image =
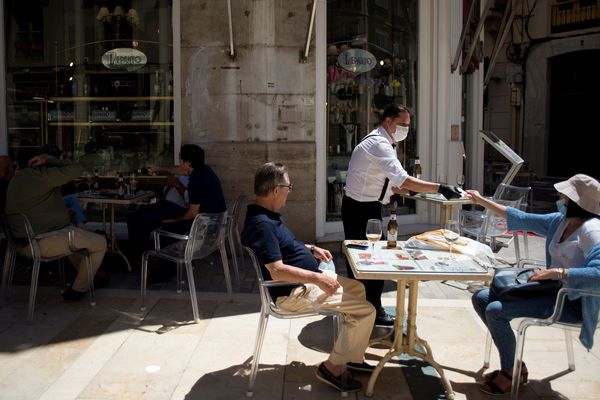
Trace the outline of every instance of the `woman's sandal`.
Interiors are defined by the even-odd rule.
[[[487,380],[479,387],[480,391],[487,394],[494,395],[502,395],[511,392],[512,384],[512,376],[504,371],[497,370],[485,375],[488,376],[493,376],[491,379]],[[527,371],[521,374],[520,387],[526,383],[527,377]]]
[[[526,385],[528,382],[528,371],[525,365],[525,363],[522,364],[521,375],[520,373],[521,380],[520,385]],[[495,370],[483,375],[484,381],[487,382],[493,380],[497,375],[501,373],[501,370]],[[512,375],[511,378],[512,380]]]

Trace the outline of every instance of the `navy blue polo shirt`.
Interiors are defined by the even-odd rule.
[[[226,211],[226,205],[219,178],[209,166],[205,165],[201,167],[195,168],[190,175],[187,189],[190,204],[200,204],[199,213],[218,213]]]
[[[318,268],[319,263],[304,244],[296,239],[292,233],[282,220],[280,214],[269,210],[255,204],[250,204],[247,208],[247,212],[244,226],[241,237],[242,244],[249,247],[255,252],[261,267],[265,280],[272,280],[269,272],[264,265],[281,260],[285,264],[315,272],[321,272]],[[271,297],[275,298],[289,295],[294,286],[270,288]]]

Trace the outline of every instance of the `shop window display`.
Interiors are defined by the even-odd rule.
[[[102,165],[94,166],[107,175],[136,171],[147,163],[170,164],[174,162],[174,144],[171,5],[169,1],[139,0],[81,2],[41,1],[38,7],[25,7],[18,0],[6,0],[4,6],[6,43],[15,43],[6,47],[6,67],[8,140],[9,154],[22,165],[45,143],[56,144],[65,151],[66,156],[78,160],[86,157],[86,149],[95,148]]]
[[[416,103],[417,33],[417,13],[418,5],[416,1],[339,1],[328,1],[327,48],[327,180],[328,184],[327,203],[327,221],[341,220],[341,202],[348,164],[353,148],[379,123],[381,114],[386,107],[393,104],[407,106],[411,112],[413,123],[409,137],[397,147],[399,158],[406,169],[411,173],[416,155],[415,107]],[[414,213],[414,202],[402,200],[397,209],[398,214]]]

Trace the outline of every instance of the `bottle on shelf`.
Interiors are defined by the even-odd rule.
[[[125,184],[123,176],[123,174],[119,174],[119,175],[116,182],[117,189],[117,193],[119,196],[123,196],[125,192]]]
[[[397,239],[398,227],[396,213],[396,209],[397,205],[395,201],[391,210],[390,217],[387,228],[387,244],[388,248],[395,248],[397,245]]]
[[[99,190],[99,181],[100,181],[99,177],[99,173],[98,169],[95,169],[94,172],[94,177],[92,186],[92,190],[97,191]]]
[[[418,179],[421,179],[422,174],[422,170],[421,163],[419,157],[420,156],[416,156],[414,164],[414,177]]]

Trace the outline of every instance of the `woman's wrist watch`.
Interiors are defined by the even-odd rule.
[[[556,271],[557,269],[557,273],[558,275],[557,280],[561,280],[565,278],[562,277],[564,276],[564,272],[563,268],[557,268]]]
[[[315,245],[310,245],[310,246],[309,248],[311,253],[314,253],[315,249]]]

